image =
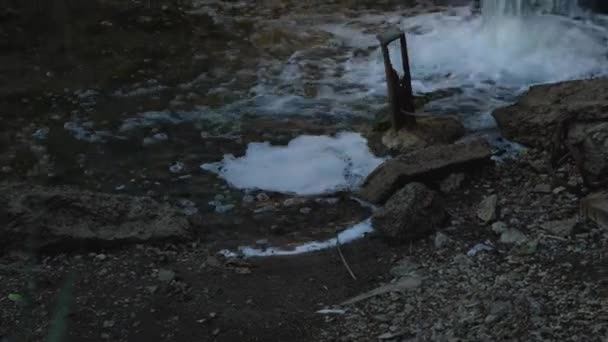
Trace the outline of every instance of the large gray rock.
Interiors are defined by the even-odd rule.
[[[444,208],[444,204],[438,193],[427,188],[424,184],[418,183],[410,183],[392,196],[387,202],[384,207],[373,214],[372,221],[372,226],[391,242],[402,242],[409,241],[423,237],[430,234],[435,230],[442,227],[448,217]]]
[[[0,215],[7,219],[0,227],[0,247],[24,245],[30,241],[40,248],[68,249],[73,247],[82,248],[89,244],[98,245],[113,245],[130,242],[145,242],[163,240],[185,240],[191,237],[191,225],[184,215],[169,205],[159,203],[151,198],[109,194],[85,191],[67,187],[46,187],[23,184],[0,184]]]
[[[503,135],[509,139],[530,146],[541,148],[552,148],[558,133],[563,130],[563,126],[578,121],[598,121],[608,120],[608,79],[596,79],[592,80],[572,81],[546,85],[533,86],[516,104],[495,110],[493,114]]]
[[[608,184],[608,78],[591,80],[573,81],[532,87],[516,104],[495,110],[493,114],[504,136],[522,144],[552,151],[554,159],[561,156],[557,153],[565,146],[574,157],[587,185],[597,187]]]
[[[461,171],[467,168],[489,161],[492,153],[489,144],[484,140],[475,140],[450,145],[434,146],[423,149],[391,159],[382,164],[367,177],[358,195],[365,200],[377,204],[385,202],[391,195],[406,184],[415,181],[438,180],[453,172]]]

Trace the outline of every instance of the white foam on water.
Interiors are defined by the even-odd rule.
[[[483,17],[472,14],[467,6],[448,11],[405,17],[398,13],[370,14],[363,13],[357,17],[336,17],[332,22],[297,27],[314,35],[331,34],[331,38],[316,46],[296,51],[287,61],[266,61],[258,74],[260,82],[251,88],[252,99],[241,104],[260,114],[287,115],[370,115],[386,105],[387,95],[384,66],[376,34],[396,25],[407,32],[413,86],[415,93],[420,94],[446,89],[460,89],[459,93],[449,98],[429,104],[427,110],[434,112],[460,114],[469,129],[483,129],[496,125],[490,113],[493,109],[510,103],[531,85],[608,75],[608,29],[587,19],[579,20],[557,15],[530,15],[522,16],[500,15]],[[395,43],[390,49],[395,67],[400,70],[400,56]],[[567,5],[559,5],[556,12],[572,12]],[[543,11],[550,7],[546,1],[538,7]]]
[[[462,8],[449,13],[433,13],[402,19],[399,26],[407,32],[413,86],[415,93],[424,93],[442,89],[459,88],[462,92],[458,96],[431,105],[433,110],[459,113],[468,112],[475,115],[466,122],[470,128],[484,128],[495,124],[488,114],[494,108],[513,101],[515,97],[531,85],[608,75],[608,32],[605,28],[587,21],[579,21],[557,15],[505,16],[486,18],[471,15],[468,9]],[[386,91],[383,59],[379,51],[375,51],[367,63],[351,60],[347,62],[345,79],[366,86],[368,95],[385,95]],[[391,49],[391,56],[395,67],[402,74],[397,45]]]
[[[341,244],[346,244],[362,238],[374,231],[374,230],[371,224],[371,219],[368,219],[351,227],[350,227],[338,234],[338,237],[323,241],[306,243],[295,247],[291,249],[286,249],[271,247],[263,249],[243,246],[238,248],[238,253],[227,250],[220,251],[220,254],[230,257],[234,257],[240,255],[247,258],[252,257],[285,256],[303,254],[326,249],[336,247],[338,242]]]
[[[368,148],[366,139],[357,133],[340,133],[336,137],[322,136],[301,136],[290,141],[287,146],[273,146],[266,142],[249,144],[245,155],[239,158],[227,154],[221,162],[200,165],[202,169],[216,173],[234,187],[241,189],[257,189],[302,195],[314,195],[325,194],[342,190],[351,190],[359,186],[366,176],[370,173],[381,163],[382,159],[375,157]]]

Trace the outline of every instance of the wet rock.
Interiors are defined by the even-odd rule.
[[[110,245],[165,240],[188,240],[191,236],[191,227],[186,217],[175,208],[146,197],[137,197],[84,191],[68,187],[45,187],[19,183],[2,183],[0,187],[0,215],[16,220],[10,225],[0,225],[0,241],[2,245],[21,245],[31,237],[40,248],[59,248],[66,249],[86,246],[90,243],[94,245]]]
[[[389,129],[382,138],[382,143],[391,150],[400,153],[409,153],[413,151],[435,145],[443,145],[453,143],[465,134],[465,129],[457,118],[448,116],[443,117],[423,116],[417,117],[416,125],[412,128],[397,130]]]
[[[520,231],[516,229],[508,229],[501,234],[500,238],[500,242],[506,244],[521,244],[527,241],[527,238],[525,234]]]
[[[451,174],[443,180],[440,184],[440,190],[444,193],[451,193],[459,189],[461,186],[465,178],[465,174],[463,173],[453,173],[455,174]]]
[[[402,242],[420,238],[431,233],[435,230],[442,227],[448,216],[444,208],[443,202],[436,192],[429,189],[424,185],[420,183],[410,183],[391,197],[384,207],[377,211],[372,218],[372,225],[386,238],[392,242]]]
[[[566,220],[552,221],[543,223],[541,226],[543,229],[553,235],[561,237],[566,237],[571,235],[578,221],[577,217]]]
[[[450,173],[461,170],[487,162],[490,158],[492,153],[489,144],[484,140],[475,140],[444,146],[435,146],[423,149],[391,159],[382,164],[371,173],[365,181],[359,194],[362,199],[376,204],[385,202],[389,197],[403,186],[409,182],[431,180],[446,176]]]
[[[592,194],[584,198],[580,203],[580,213],[583,218],[593,221],[601,227],[608,229],[608,191],[605,191]]]
[[[497,212],[497,207],[498,199],[497,195],[492,195],[483,199],[478,208],[477,213],[478,218],[485,222],[490,222],[496,220],[497,215],[496,210]]]

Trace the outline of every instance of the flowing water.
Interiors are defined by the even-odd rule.
[[[481,16],[467,7],[440,8],[419,6],[414,8],[394,6],[347,7],[338,2],[326,1],[313,8],[301,2],[277,16],[258,14],[265,8],[246,1],[231,2],[202,0],[193,12],[211,16],[219,27],[228,27],[244,38],[209,50],[221,63],[213,66],[205,73],[172,89],[154,80],[115,92],[116,101],[126,101],[132,98],[150,99],[174,96],[168,108],[160,106],[136,113],[122,113],[110,119],[98,120],[86,113],[76,113],[63,126],[66,133],[99,151],[98,167],[105,170],[114,188],[127,190],[140,186],[139,191],[171,191],[189,194],[199,209],[223,214],[228,211],[236,221],[252,210],[239,208],[242,196],[259,191],[273,191],[289,196],[326,196],[334,192],[355,189],[381,160],[367,150],[366,141],[350,124],[355,120],[370,121],[388,106],[383,60],[375,34],[396,27],[407,33],[413,89],[417,96],[439,92],[444,96],[425,105],[423,110],[438,115],[457,114],[470,131],[497,136],[496,125],[490,114],[493,109],[513,102],[531,85],[608,75],[608,30],[603,17],[586,13],[568,1],[545,1],[483,0]],[[306,130],[293,136],[281,134],[285,118],[298,118],[304,123],[313,122],[330,133],[343,132],[334,136],[314,135]],[[168,170],[172,173],[166,189],[153,188],[121,173],[125,168],[137,173],[167,176]],[[265,118],[275,124],[254,130],[263,134],[249,134],[246,125],[249,116]],[[398,49],[391,47],[394,65],[400,65]],[[281,141],[281,147],[269,142]],[[155,184],[162,184],[159,176]]]

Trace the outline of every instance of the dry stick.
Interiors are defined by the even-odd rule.
[[[356,276],[355,275],[349,266],[345,258],[344,257],[340,247],[339,237],[337,235],[336,237],[336,244],[339,255],[345,267],[346,268],[353,279],[353,280],[357,280]]]
[[[541,237],[544,238],[552,239],[565,242],[571,242],[571,240],[561,237],[553,235],[543,234],[541,234]]]

